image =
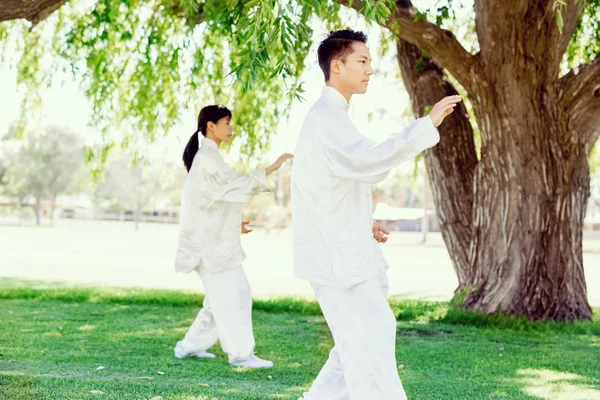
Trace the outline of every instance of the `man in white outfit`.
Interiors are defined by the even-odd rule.
[[[372,220],[372,185],[385,179],[390,170],[440,141],[437,127],[461,99],[457,96],[446,97],[434,106],[429,115],[415,121],[401,132],[378,144],[361,135],[354,126],[347,113],[351,95],[365,93],[373,71],[365,35],[361,32],[344,30],[330,33],[318,49],[319,63],[324,74],[326,84],[321,97],[308,112],[296,146],[292,175],[294,275],[310,282],[332,334],[335,344],[327,361],[309,391],[303,395],[304,400],[399,400],[407,399],[398,374],[395,353],[396,320],[387,302],[387,265],[378,243],[386,242],[388,232]]]

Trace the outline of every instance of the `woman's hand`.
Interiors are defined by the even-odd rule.
[[[242,221],[241,224],[241,233],[243,234],[247,234],[253,231],[252,229],[248,229],[247,226],[250,222],[251,221]]]
[[[387,242],[390,231],[386,229],[382,226],[376,222],[373,222],[373,227],[372,229],[373,237],[377,242],[381,243],[385,243]]]
[[[266,168],[266,174],[268,175],[277,170],[283,165],[283,163],[289,159],[293,158],[293,155],[289,153],[284,153],[270,166]]]

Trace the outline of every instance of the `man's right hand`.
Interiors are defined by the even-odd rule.
[[[429,115],[433,123],[436,128],[443,122],[444,118],[452,113],[455,106],[462,100],[460,96],[456,95],[445,97],[440,101],[434,105]]]

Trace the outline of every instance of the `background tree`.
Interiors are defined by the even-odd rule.
[[[37,225],[41,224],[41,208],[44,201],[51,202],[50,216],[53,223],[56,198],[60,195],[70,194],[78,190],[83,184],[86,177],[84,166],[84,161],[81,141],[79,136],[63,128],[51,126],[46,129],[28,132],[17,151],[7,153],[7,166],[4,175],[4,184],[2,188],[5,194],[15,196],[21,201],[31,195],[35,200],[34,207]]]
[[[142,210],[158,197],[167,196],[174,190],[172,182],[161,181],[161,169],[143,161],[132,163],[130,155],[124,154],[110,162],[104,177],[98,184],[96,192],[97,197],[109,200],[121,210],[133,210],[136,232],[139,228],[140,217]],[[172,176],[177,178],[179,192],[183,184],[181,178],[184,174],[184,169],[180,165],[178,169],[167,167]]]

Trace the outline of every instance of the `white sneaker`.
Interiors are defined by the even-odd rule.
[[[199,351],[201,352],[189,353],[184,353],[186,354],[175,352],[174,354],[175,358],[180,359],[188,358],[190,357],[205,358],[214,359],[215,355],[211,353],[209,353],[205,351]]]
[[[232,362],[228,363],[233,366],[251,368],[270,368],[274,366],[273,362],[261,359],[253,354],[243,361]]]

